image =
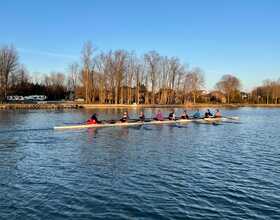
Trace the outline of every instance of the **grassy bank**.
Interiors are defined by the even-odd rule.
[[[96,108],[229,108],[252,107],[260,107],[275,108],[279,108],[280,104],[197,104],[175,105],[157,105],[159,104],[151,105],[150,104],[144,105],[138,105],[116,104],[84,104],[72,102],[66,102],[64,103],[18,103],[0,104],[0,109],[72,109],[83,108],[87,109]]]

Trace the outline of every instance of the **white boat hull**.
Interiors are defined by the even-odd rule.
[[[206,118],[204,119],[188,119],[170,120],[161,121],[137,122],[118,122],[114,123],[94,124],[87,124],[77,125],[57,126],[53,128],[56,130],[75,129],[98,128],[109,127],[123,127],[134,126],[147,125],[166,124],[175,124],[180,123],[180,124],[192,122],[207,123],[219,122],[220,121],[229,120],[231,119],[223,118]]]

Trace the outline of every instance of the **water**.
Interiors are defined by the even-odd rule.
[[[241,123],[227,123],[215,126],[206,124],[170,125],[154,125],[126,128],[111,128],[65,131],[55,131],[50,128],[56,125],[61,125],[66,122],[73,123],[84,121],[93,111],[78,110],[52,111],[40,110],[0,111],[0,219],[152,219],[280,219],[280,109],[244,108],[241,109],[223,110],[223,114],[241,117]],[[101,117],[108,119],[119,117],[121,109],[111,109],[107,110],[99,110]],[[150,115],[155,110],[147,109],[145,114]],[[129,114],[136,115],[138,110],[132,109]]]

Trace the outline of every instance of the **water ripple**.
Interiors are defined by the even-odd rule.
[[[61,132],[55,132],[47,128],[69,121],[81,121],[92,112],[74,111],[60,111],[0,112],[5,119],[0,125],[0,219],[280,219],[280,213],[280,171],[279,124],[277,120],[280,116],[279,110],[253,109],[225,110],[226,115],[239,115],[243,123],[227,123],[217,126],[206,124],[191,124],[179,126],[144,126],[131,128],[117,128],[95,129]],[[117,116],[115,110],[104,110],[110,119]],[[147,109],[147,114],[151,114],[154,109]],[[137,115],[136,110],[132,110],[132,114]]]

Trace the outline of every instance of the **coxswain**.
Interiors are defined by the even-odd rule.
[[[176,117],[175,112],[173,109],[169,114],[168,119],[171,120],[176,120]]]
[[[91,117],[91,118],[87,120],[87,124],[98,124],[102,123],[102,122],[98,120],[97,115],[98,117],[98,113],[94,113]]]
[[[218,110],[220,109],[216,109],[216,111],[214,115],[215,118],[221,118],[222,116],[220,111]]]
[[[186,110],[185,109],[181,115],[181,119],[189,119],[189,117]]]
[[[201,117],[200,114],[199,109],[197,109],[197,110],[193,116],[193,118],[195,118],[196,119]]]
[[[128,115],[127,111],[126,110],[123,114],[122,118],[119,120],[122,122],[127,122],[129,118]]]
[[[164,119],[164,118],[162,113],[159,109],[157,113],[153,119],[159,121],[163,121]]]
[[[205,113],[205,118],[209,118],[214,116],[213,115],[210,110],[209,108]]]
[[[143,122],[145,120],[145,116],[143,111],[141,111],[139,116],[139,120]]]

